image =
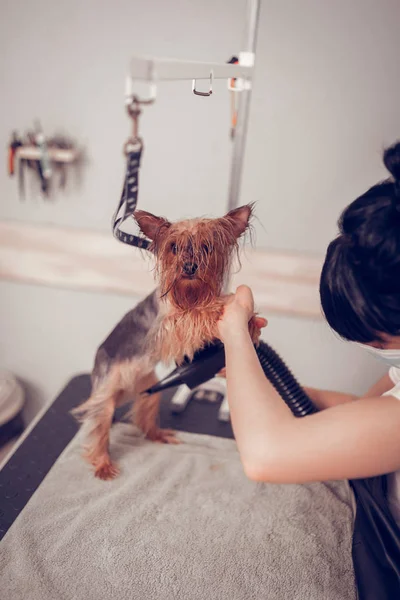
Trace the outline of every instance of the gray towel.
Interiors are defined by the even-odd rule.
[[[355,600],[356,595],[351,555],[353,516],[349,485],[344,482],[303,485],[256,484],[245,479],[234,441],[201,435],[179,434],[184,444],[176,446],[154,444],[142,439],[130,425],[120,423],[112,429],[112,450],[121,468],[121,476],[112,482],[103,482],[94,478],[80,457],[79,436],[66,449],[18,519],[0,544],[0,599],[9,600],[246,600]]]

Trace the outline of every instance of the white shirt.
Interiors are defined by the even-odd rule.
[[[392,513],[400,527],[400,470],[388,475],[388,481],[389,503]],[[382,395],[390,395],[400,400],[400,367],[391,367],[389,371],[389,376],[395,386]]]

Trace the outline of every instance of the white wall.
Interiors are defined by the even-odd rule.
[[[221,62],[227,61],[237,49],[243,26],[244,0],[209,0],[198,2],[190,0],[83,0],[17,0],[3,3],[0,22],[0,63],[3,109],[0,115],[0,164],[6,165],[6,144],[12,129],[24,130],[32,126],[35,118],[40,118],[45,131],[51,135],[60,128],[86,147],[88,163],[84,170],[82,186],[66,195],[58,194],[56,204],[33,199],[25,204],[18,203],[16,182],[3,176],[0,183],[0,217],[96,228],[107,230],[122,188],[124,165],[122,148],[132,129],[124,107],[125,79],[131,56],[135,54]],[[230,153],[230,136],[229,97],[225,82],[216,80],[211,98],[203,98],[192,95],[192,81],[167,83],[159,86],[157,103],[144,111],[139,127],[146,145],[141,176],[140,204],[150,210],[165,212],[172,218],[181,218],[183,214],[222,212],[226,203]],[[136,88],[139,93],[148,94],[148,88],[142,84]]]
[[[82,292],[73,292],[65,290],[4,282],[0,282],[0,368],[10,370],[18,375],[27,391],[26,415],[28,422],[43,403],[51,400],[61,390],[72,376],[91,371],[95,349],[125,312],[131,308],[133,301],[126,297],[116,297],[109,295],[94,295]]]
[[[381,147],[400,135],[399,24],[400,6],[397,0],[363,0],[324,2],[317,0],[267,0],[262,5],[256,75],[244,177],[243,201],[258,200],[258,245],[322,253],[335,231],[335,223],[341,208],[384,174],[380,161]],[[121,188],[123,173],[122,146],[130,129],[123,108],[124,77],[131,54],[137,53],[222,62],[239,50],[245,5],[243,0],[172,1],[156,0],[80,1],[21,0],[1,3],[0,40],[1,105],[0,120],[0,161],[5,165],[5,147],[12,128],[27,129],[38,116],[49,135],[60,128],[86,146],[88,159],[81,187],[71,185],[68,193],[59,195],[53,204],[31,197],[23,204],[18,201],[16,182],[0,175],[0,218],[25,220],[107,230]],[[162,84],[156,105],[146,110],[141,126],[146,145],[141,181],[140,206],[175,218],[202,213],[221,214],[225,207],[230,156],[229,125],[229,100],[224,83],[219,82],[211,99],[192,97],[190,82]],[[50,399],[74,373],[90,369],[96,345],[131,304],[129,299],[2,283],[0,287],[0,366],[10,368],[33,388],[30,416],[41,402]],[[302,380],[310,384],[360,391],[381,371],[380,365],[334,338],[324,323],[271,316],[267,334]]]
[[[400,84],[399,73],[400,39],[399,35],[400,5],[399,0],[265,0],[263,4],[257,53],[257,69],[243,191],[245,199],[259,201],[257,212],[263,227],[258,228],[258,242],[264,246],[322,253],[336,231],[336,221],[343,208],[356,197],[387,174],[381,164],[382,147],[400,138]]]

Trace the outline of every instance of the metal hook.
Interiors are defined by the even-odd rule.
[[[149,94],[148,98],[144,99],[139,97],[133,93],[133,83],[132,79],[129,75],[126,77],[125,92],[125,102],[127,106],[132,105],[147,105],[151,104],[155,102],[157,92],[157,88],[156,84],[154,80],[154,66],[153,66],[149,80]]]
[[[143,143],[138,133],[139,117],[141,113],[141,105],[150,105],[155,102],[157,89],[156,87],[154,73],[154,64],[152,63],[150,68],[149,79],[149,96],[146,98],[141,98],[133,93],[133,83],[132,79],[129,75],[126,77],[125,90],[125,102],[127,111],[129,116],[132,120],[132,136],[126,143],[124,147],[125,153],[131,152],[133,148],[142,147]]]
[[[213,72],[211,69],[210,74],[209,87],[209,91],[207,92],[203,92],[196,90],[196,79],[193,79],[192,86],[193,95],[194,94],[200,96],[207,97],[212,95],[213,89],[212,90],[213,82]]]

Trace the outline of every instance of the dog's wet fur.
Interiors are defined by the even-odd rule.
[[[161,429],[158,425],[160,395],[142,396],[141,392],[156,383],[155,366],[161,361],[167,364],[173,361],[179,364],[185,357],[192,358],[196,351],[218,338],[218,322],[223,312],[224,304],[223,290],[230,273],[233,258],[238,255],[238,241],[249,228],[252,214],[252,205],[245,205],[230,212],[222,218],[185,220],[174,223],[144,211],[137,210],[134,216],[143,234],[152,241],[150,248],[155,258],[155,274],[159,287],[125,315],[97,350],[92,376],[92,392],[89,399],[72,412],[81,423],[86,433],[85,457],[93,467],[95,476],[105,480],[114,478],[119,472],[117,465],[112,462],[109,449],[109,435],[115,408],[127,402],[132,402],[132,419],[149,440],[167,443],[178,443],[173,431]],[[248,323],[253,342],[258,342],[260,331],[254,318]]]

